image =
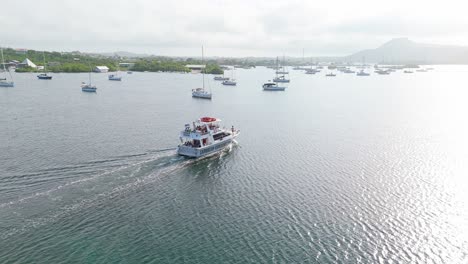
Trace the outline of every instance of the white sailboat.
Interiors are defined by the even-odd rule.
[[[289,83],[290,81],[290,80],[286,78],[285,74],[288,74],[288,72],[285,67],[285,60],[283,55],[283,59],[282,70],[280,71],[275,72],[278,74],[283,74],[280,76],[276,76],[273,80],[274,82],[279,83]]]
[[[278,71],[276,71],[276,77],[275,77],[273,82],[269,81],[263,84],[263,86],[262,86],[264,91],[285,91],[286,87],[284,86],[279,86],[277,81],[274,81],[278,79]],[[278,64],[278,58],[277,60],[277,66]]]
[[[89,67],[90,68],[89,75],[89,81],[88,83],[82,82],[82,83],[81,87],[83,92],[96,92],[97,88],[95,85],[92,85],[91,80],[91,69],[92,71],[90,64]]]
[[[209,99],[211,100],[212,98],[212,93],[205,90],[205,72],[206,66],[205,69],[202,70],[202,80],[203,80],[202,84],[203,84],[202,88],[200,88],[192,89],[192,97],[196,98]],[[204,62],[204,54],[203,45],[202,47],[202,66]]]
[[[2,60],[3,70],[5,73],[5,78],[1,78],[0,81],[0,87],[14,87],[14,83],[13,81],[9,81],[7,80],[6,75],[7,70],[5,64],[3,52],[3,48],[0,48],[0,51]],[[11,80],[12,80],[12,77],[10,72],[8,68],[8,73],[10,77]]]
[[[359,76],[370,76],[370,73],[368,73],[364,71],[365,67],[365,59],[363,56],[363,63],[361,69],[356,75]]]
[[[47,66],[46,63],[45,58],[45,54],[43,51],[43,58],[44,68],[43,70],[44,72],[38,75],[37,74],[38,79],[43,80],[51,80],[52,78],[52,76],[50,75],[48,75],[46,67]]]
[[[120,71],[120,67],[118,66],[117,72],[115,74],[111,74],[108,76],[108,80],[113,81],[120,81],[122,80],[122,76],[118,76],[120,75],[118,74]]]
[[[222,83],[223,85],[232,86],[236,86],[237,83],[235,79],[234,78],[234,72],[235,68],[234,66],[231,70],[231,78],[223,81]]]

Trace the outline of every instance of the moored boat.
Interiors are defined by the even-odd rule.
[[[365,72],[362,68],[356,75],[359,76],[370,76],[370,73]]]
[[[192,128],[189,123],[185,125],[185,129],[181,131],[179,136],[181,143],[177,149],[177,154],[192,158],[198,158],[211,155],[219,152],[225,149],[232,144],[233,140],[239,135],[240,131],[233,128],[229,129],[221,128],[220,124],[221,120],[217,118],[209,117],[203,117],[194,122]]]
[[[264,84],[263,83],[263,87],[262,85],[264,91],[285,91],[286,87],[283,86],[279,86],[278,83],[274,82],[268,82]]]
[[[202,88],[195,88],[197,89],[192,89],[192,97],[206,99],[212,99],[212,94]]]
[[[121,81],[122,79],[122,77],[120,76],[114,75],[116,74],[112,74],[108,76],[108,80],[115,81]]]
[[[226,80],[222,82],[223,85],[232,86],[236,86],[237,84],[238,83],[234,80]]]
[[[45,56],[45,52],[43,52],[43,58],[44,64],[43,68],[44,72],[38,75],[37,74],[38,79],[43,80],[51,80],[52,78],[52,76],[50,75],[48,75],[46,67],[47,65],[46,66]]]
[[[97,88],[96,86],[89,84],[91,83],[87,84],[83,82],[81,86],[83,92],[96,92]]]
[[[7,81],[6,75],[5,78],[1,78],[0,81],[0,87],[14,87],[14,82],[12,81]],[[3,52],[3,48],[0,48],[1,56],[1,60],[3,67],[3,72],[5,72],[6,74],[7,71],[4,60]],[[12,79],[11,73],[10,72],[8,68],[8,74],[10,75],[10,79]]]

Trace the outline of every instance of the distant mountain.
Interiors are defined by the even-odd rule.
[[[360,62],[365,58],[366,62],[377,63],[411,64],[468,64],[468,47],[443,45],[437,45],[417,43],[405,38],[396,38],[375,49],[364,50],[351,55],[344,58],[345,61],[356,62]]]

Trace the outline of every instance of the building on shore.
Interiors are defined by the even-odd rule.
[[[93,70],[94,72],[101,73],[107,73],[109,70],[110,69],[106,66],[96,66]]]
[[[121,62],[123,63],[119,63],[119,67],[129,68],[134,66],[135,64],[136,63],[126,62]]]
[[[17,68],[29,67],[37,69],[37,65],[32,62],[32,61],[27,58],[24,61],[16,65]]]

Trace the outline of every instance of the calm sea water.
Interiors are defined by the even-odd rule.
[[[106,74],[93,74],[93,80],[98,87],[97,94],[82,93],[79,84],[88,78],[86,74],[54,74],[53,81],[40,81],[32,74],[14,74],[16,88],[0,88],[0,263],[464,263],[468,262],[468,121],[468,66],[438,66],[434,72],[363,77],[339,74],[336,78],[292,72],[289,88],[284,92],[263,92],[260,85],[272,77],[273,71],[265,68],[236,71],[238,87],[225,87],[206,76],[213,95],[213,101],[191,99],[190,89],[201,86],[201,75],[168,73],[144,73],[124,74],[123,82],[109,82]],[[174,155],[179,133],[185,124],[205,115],[222,118],[227,127],[234,125],[241,130],[241,135],[229,151],[208,159],[190,160]]]

